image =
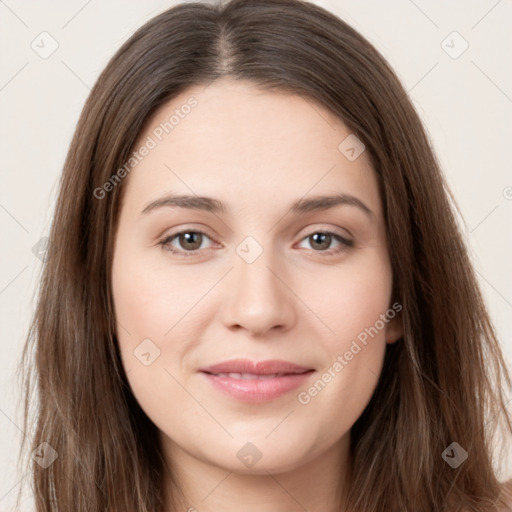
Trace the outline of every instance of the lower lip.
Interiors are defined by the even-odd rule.
[[[254,403],[269,401],[277,398],[299,387],[306,382],[314,371],[310,371],[300,374],[291,374],[273,378],[253,380],[245,379],[238,379],[225,376],[223,377],[201,372],[209,381],[214,387],[240,401]]]

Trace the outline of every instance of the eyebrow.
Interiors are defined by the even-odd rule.
[[[293,214],[299,214],[322,211],[328,210],[338,206],[350,206],[358,208],[366,214],[370,219],[374,219],[374,213],[366,204],[356,197],[348,194],[341,193],[334,195],[321,195],[299,200],[295,202],[291,205],[290,210]],[[175,195],[171,194],[154,201],[145,206],[141,213],[145,214],[157,209],[164,207],[175,207],[206,211],[213,213],[225,213],[227,210],[225,204],[218,200],[210,197],[191,195]]]

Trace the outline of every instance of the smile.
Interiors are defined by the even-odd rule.
[[[239,401],[250,403],[259,403],[273,400],[288,393],[304,384],[307,379],[309,379],[314,370],[309,370],[301,373],[281,374],[273,374],[261,375],[245,373],[222,373],[214,374],[205,372],[201,372],[212,386],[217,390]]]

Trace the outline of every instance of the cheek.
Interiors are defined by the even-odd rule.
[[[117,324],[117,332],[122,359],[127,373],[133,368],[139,371],[141,362],[137,357],[139,346],[147,349],[142,354],[149,352],[154,359],[156,355],[161,356],[161,340],[163,336],[172,326],[172,314],[171,303],[177,304],[177,289],[170,283],[166,283],[150,264],[141,257],[136,248],[131,247],[121,239],[118,243],[114,255],[112,275],[112,288]]]
[[[385,329],[386,324],[382,324],[381,317],[389,309],[392,289],[392,273],[385,251],[373,250],[368,252],[362,257],[354,260],[349,264],[340,266],[322,280],[323,286],[310,287],[308,292],[304,288],[303,293],[308,293],[308,300],[314,310],[318,312],[326,326],[324,340],[330,353],[347,350],[352,340],[359,338],[363,343],[369,329],[374,334],[371,338],[384,339]],[[377,324],[378,335],[372,328]]]
[[[193,308],[200,298],[206,285],[199,277],[199,272],[188,274],[185,280],[179,270],[171,272],[158,261],[132,250],[130,257],[125,254],[115,254],[113,265],[113,296],[117,321],[126,329],[119,328],[119,335],[122,339],[127,340],[126,331],[130,332],[137,338],[153,338],[160,340],[171,336],[170,332],[185,314]]]
[[[309,295],[310,303],[315,310],[321,312],[321,318],[329,330],[324,329],[325,335],[320,338],[320,344],[327,357],[319,377],[312,388],[307,389],[299,402],[312,408],[318,408],[319,414],[332,420],[332,424],[327,428],[333,428],[335,432],[349,428],[365,408],[372,395],[381,372],[386,347],[385,332],[390,319],[394,317],[394,311],[390,310],[390,304],[392,285],[392,273],[385,254],[375,251],[353,265],[338,269],[321,292],[317,291]]]
[[[161,270],[134,248],[123,251],[121,243],[114,255],[112,278],[112,289],[117,325],[117,335],[122,363],[133,395],[144,412],[158,425],[158,419],[164,425],[170,421],[171,411],[163,413],[162,404],[169,406],[168,399],[170,395],[176,397],[180,396],[180,388],[170,376],[176,374],[174,362],[180,360],[185,347],[183,343],[172,344],[172,351],[168,343],[174,333],[172,328],[186,312],[184,309],[189,301],[185,299],[183,290],[179,284],[167,279]],[[186,405],[178,400],[182,408]]]
[[[113,297],[117,324],[117,335],[122,363],[132,390],[139,404],[152,419],[159,417],[161,406],[171,396],[181,398],[183,391],[177,381],[182,381],[181,374],[188,361],[189,355],[200,341],[203,323],[208,322],[205,306],[209,302],[200,300],[212,286],[217,278],[212,279],[209,271],[190,271],[191,267],[170,266],[167,259],[160,254],[158,248],[143,251],[134,247],[123,247],[122,239],[114,254],[112,278]],[[183,412],[184,403],[178,398],[179,406],[176,410]]]

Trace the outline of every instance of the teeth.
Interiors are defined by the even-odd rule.
[[[262,375],[258,375],[245,373],[219,373],[213,375],[220,377],[227,377],[236,379],[247,380],[253,380],[268,379],[278,377],[285,375],[281,373],[277,374]]]

